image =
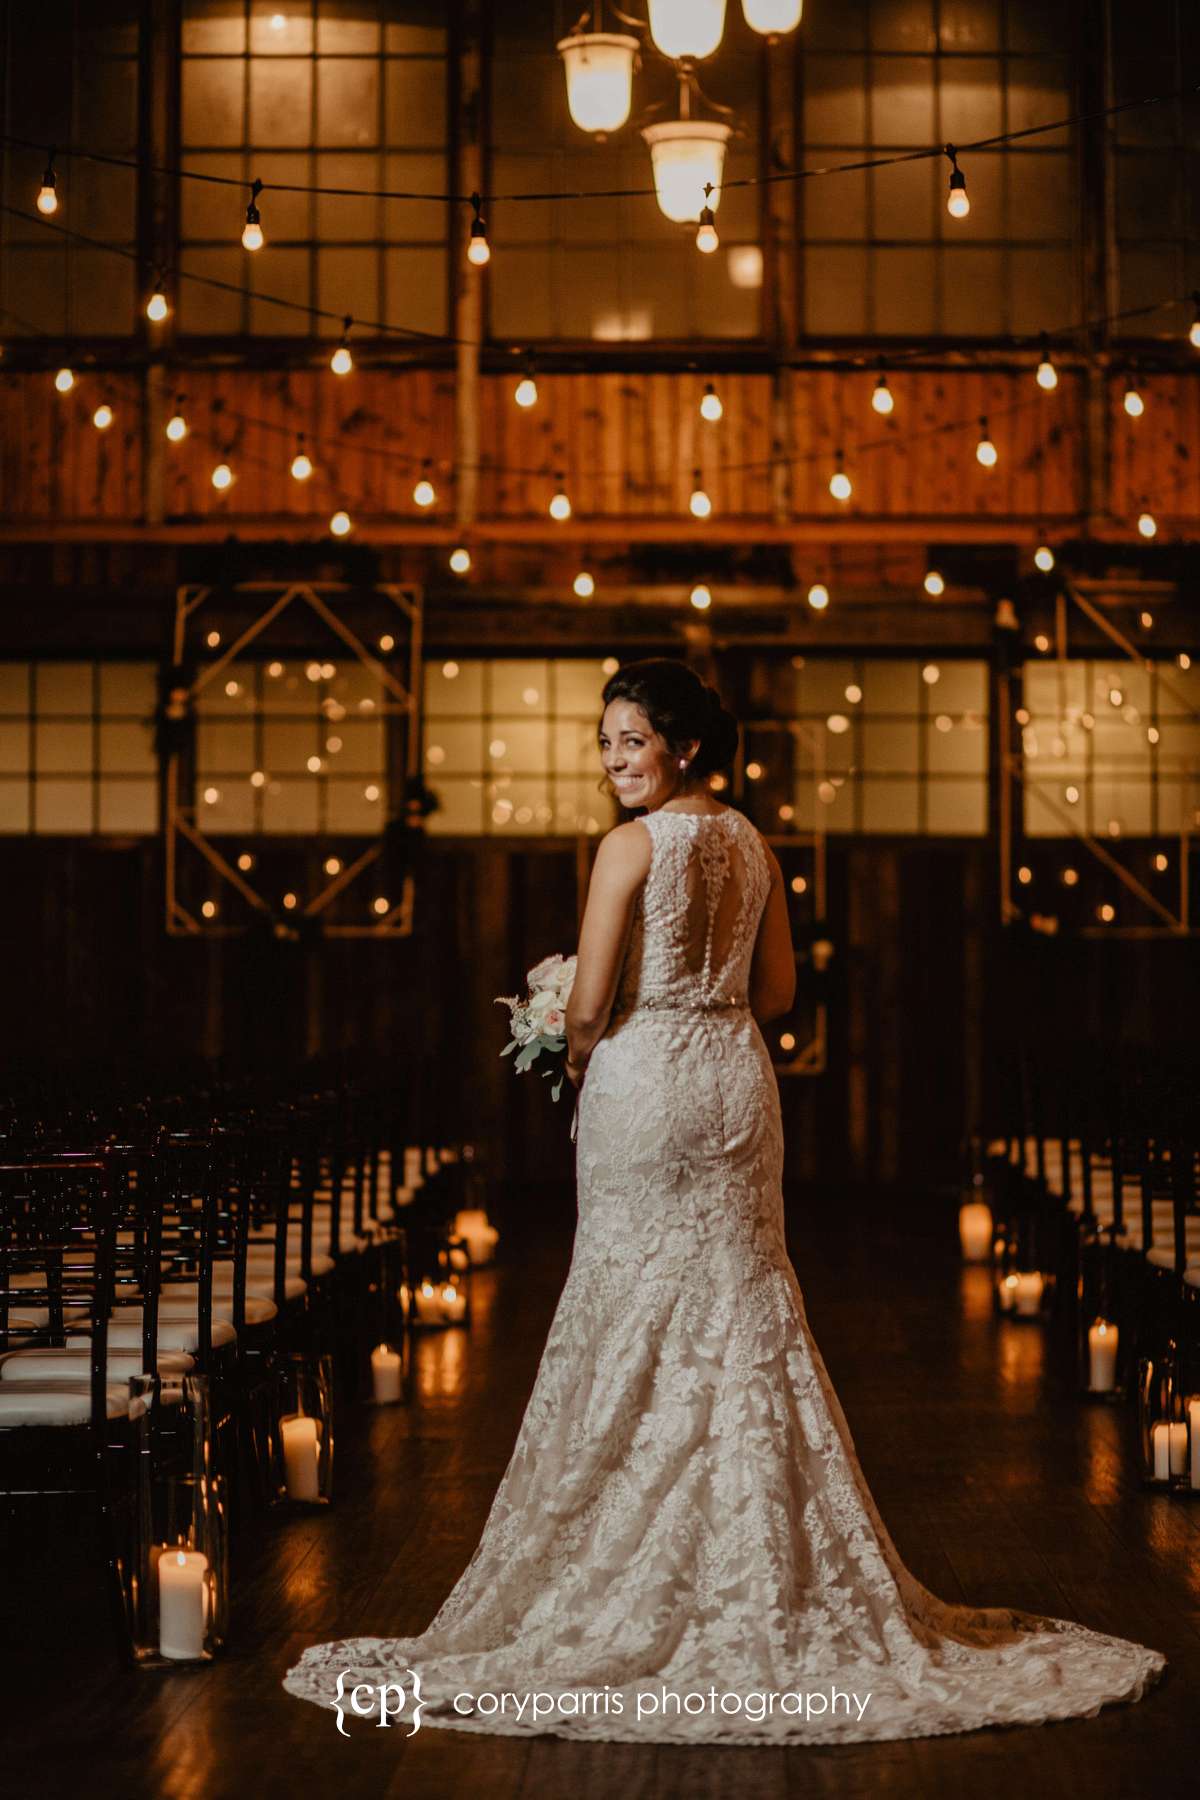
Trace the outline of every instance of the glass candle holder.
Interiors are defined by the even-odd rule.
[[[1089,1396],[1110,1399],[1121,1398],[1124,1387],[1124,1366],[1122,1337],[1118,1320],[1120,1295],[1117,1274],[1118,1253],[1105,1235],[1085,1225],[1081,1232],[1078,1249],[1075,1320],[1080,1391]]]
[[[297,1351],[284,1356],[280,1372],[280,1395],[274,1442],[277,1498],[300,1505],[326,1505],[332,1501],[334,1445],[333,1416],[333,1371],[331,1355]]]
[[[408,1386],[405,1347],[408,1341],[404,1337],[399,1348],[386,1341],[380,1343],[372,1350],[370,1360],[371,1367],[372,1397],[375,1403],[382,1405],[406,1401],[408,1397]]]
[[[135,1456],[133,1528],[119,1562],[118,1574],[133,1658],[137,1665],[165,1667],[210,1661],[227,1643],[229,1609],[228,1506],[224,1477],[215,1465],[208,1378],[188,1375],[169,1383],[145,1375],[130,1379],[133,1448]]]
[[[1140,1358],[1138,1366],[1138,1402],[1141,1478],[1145,1485],[1165,1489],[1187,1489],[1190,1485],[1189,1422],[1178,1378],[1178,1354],[1175,1339],[1169,1338],[1162,1347]]]

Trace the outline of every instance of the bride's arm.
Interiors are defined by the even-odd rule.
[[[760,1025],[789,1011],[794,1001],[796,984],[795,959],[791,937],[783,875],[778,860],[768,846],[764,845],[771,861],[771,886],[761,919],[752,959],[748,998],[752,1013]]]
[[[616,994],[637,898],[649,871],[652,849],[650,834],[637,820],[615,827],[601,842],[593,867],[580,934],[575,980],[566,1012],[568,1050],[567,1073],[578,1084],[594,1046],[604,1034]]]

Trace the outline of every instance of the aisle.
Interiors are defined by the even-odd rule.
[[[16,1600],[11,1617],[26,1646],[20,1726],[6,1731],[7,1772],[42,1788],[67,1729],[74,1766],[88,1769],[88,1791],[205,1800],[240,1794],[439,1797],[621,1796],[928,1796],[1087,1793],[1092,1800],[1152,1787],[1157,1800],[1194,1790],[1200,1747],[1200,1509],[1141,1494],[1133,1479],[1125,1414],[1079,1406],[1050,1365],[1039,1327],[993,1325],[985,1273],[959,1267],[951,1231],[913,1225],[930,1204],[890,1200],[873,1223],[849,1205],[820,1205],[794,1196],[790,1242],[814,1329],[850,1420],[864,1468],[897,1544],[919,1578],[947,1598],[1059,1614],[1163,1648],[1173,1663],[1162,1685],[1140,1705],[1058,1725],[841,1749],[681,1749],[498,1738],[351,1723],[349,1741],[336,1733],[333,1716],[286,1696],[278,1682],[307,1643],[337,1636],[414,1634],[424,1628],[470,1555],[510,1452],[570,1253],[568,1234],[508,1235],[504,1265],[477,1278],[475,1327],[418,1340],[417,1405],[340,1422],[337,1508],[326,1516],[277,1522],[239,1548],[231,1654],[209,1671],[133,1675],[113,1668],[103,1623],[76,1605],[68,1644],[54,1643],[76,1574],[59,1566],[37,1621]]]

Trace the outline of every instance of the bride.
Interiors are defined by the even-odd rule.
[[[471,1561],[425,1632],[407,1640],[353,1639],[309,1648],[284,1683],[293,1694],[327,1705],[409,1683],[422,1702],[415,1722],[463,1730],[632,1742],[825,1743],[918,1737],[1096,1713],[1105,1702],[1137,1700],[1166,1665],[1161,1652],[1052,1617],[943,1603],[904,1567],[869,1493],[841,1407],[811,1333],[784,1238],[780,1096],[759,1024],[790,1009],[795,967],[780,864],[746,816],[713,798],[707,777],[733,758],[739,729],[716,695],[683,663],[657,658],[628,665],[605,684],[598,743],[603,767],[623,806],[638,813],[601,841],[591,879],[568,1018],[568,1074],[578,1089],[578,1224],[573,1256],[514,1451]]]

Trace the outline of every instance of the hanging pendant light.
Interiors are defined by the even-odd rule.
[[[712,54],[719,47],[724,31],[726,0],[648,0],[649,28],[653,41],[662,54],[673,60],[700,60]]]
[[[732,127],[717,121],[684,118],[643,127],[642,135],[650,150],[657,201],[664,216],[677,223],[697,222],[706,208],[714,213],[719,203],[726,147]]]
[[[566,76],[568,109],[573,122],[582,130],[602,139],[623,126],[629,118],[632,102],[632,82],[639,46],[638,39],[627,35],[596,31],[575,33],[559,41],[556,48],[562,57]]]
[[[780,36],[792,31],[800,24],[803,8],[803,0],[742,0],[744,18],[751,29],[773,41]]]

